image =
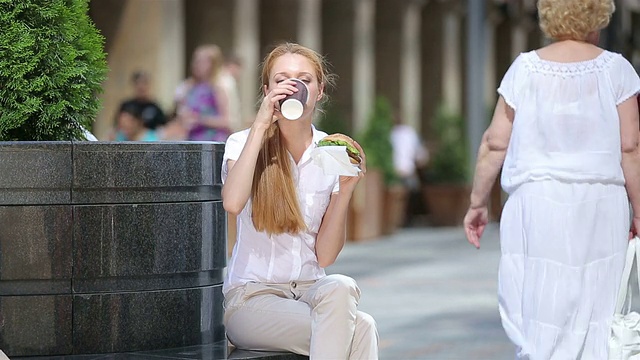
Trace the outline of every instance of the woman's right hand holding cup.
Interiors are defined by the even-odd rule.
[[[278,120],[279,116],[275,113],[279,111],[279,102],[286,97],[298,91],[293,80],[288,79],[280,82],[271,90],[267,90],[265,84],[265,90],[266,94],[257,113],[256,119],[253,126],[267,130],[271,124]]]

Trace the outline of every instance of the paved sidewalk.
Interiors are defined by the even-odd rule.
[[[355,277],[363,293],[359,309],[371,314],[377,320],[380,336],[381,359],[393,360],[418,359],[510,360],[515,357],[514,349],[503,332],[497,309],[497,271],[499,256],[498,225],[492,225],[486,231],[481,244],[481,249],[477,250],[466,242],[462,228],[426,228],[404,229],[391,236],[367,242],[347,244],[336,263],[327,269],[327,273],[340,273]]]

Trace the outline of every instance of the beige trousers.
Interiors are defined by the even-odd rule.
[[[342,360],[347,359],[370,360],[378,359],[378,335],[375,322],[371,316],[357,310],[360,291],[353,279],[342,275],[330,275],[316,281],[302,282],[292,282],[285,284],[272,284],[250,283],[230,291],[225,298],[225,310],[224,321],[229,341],[239,349],[273,351],[286,351],[310,356],[310,360]]]

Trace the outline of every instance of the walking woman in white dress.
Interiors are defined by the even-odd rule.
[[[500,232],[502,254],[499,271],[499,309],[505,331],[516,347],[518,359],[562,360],[577,359],[607,359],[607,343],[629,235],[640,227],[640,167],[638,106],[635,97],[640,90],[640,80],[630,63],[620,55],[597,47],[599,31],[608,25],[614,6],[613,0],[539,0],[540,27],[554,43],[538,50],[520,54],[505,75],[498,90],[499,98],[491,124],[483,137],[479,151],[469,210],[463,220],[468,241],[477,247],[487,221],[487,203],[491,187],[502,167],[501,183],[509,198],[503,210]],[[630,225],[629,201],[635,215]]]

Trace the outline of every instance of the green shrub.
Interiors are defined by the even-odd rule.
[[[379,96],[376,100],[374,108],[370,116],[367,126],[358,141],[365,151],[368,169],[376,169],[381,171],[383,175],[385,183],[388,185],[397,180],[393,163],[393,149],[390,137],[394,122],[393,117],[393,110],[388,100],[384,97]]]
[[[430,163],[426,170],[426,181],[432,183],[466,183],[469,179],[469,156],[467,140],[462,116],[448,111],[444,106],[440,106],[437,111],[432,123],[434,132],[436,136],[436,148],[431,157]]]
[[[100,107],[99,95],[107,70],[102,38],[88,16],[88,0],[0,0],[0,141],[43,140],[53,141],[83,139],[83,128],[90,129]]]

